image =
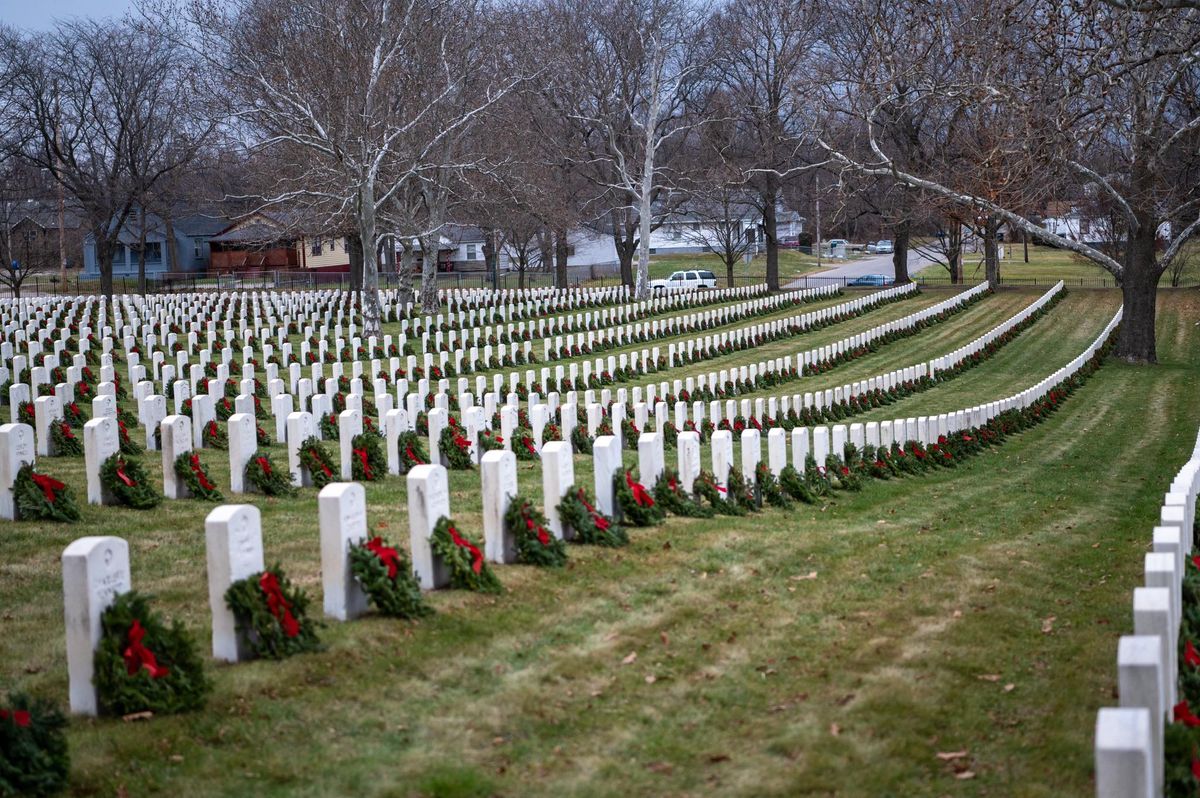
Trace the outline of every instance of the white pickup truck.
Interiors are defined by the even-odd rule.
[[[661,293],[678,290],[716,287],[716,276],[710,271],[704,270],[675,271],[666,279],[651,280],[649,285],[653,293]]]

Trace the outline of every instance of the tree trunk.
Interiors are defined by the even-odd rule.
[[[773,292],[780,290],[779,277],[779,251],[777,235],[777,204],[778,190],[773,179],[768,178],[768,187],[761,194],[763,218],[762,224],[764,241],[766,246],[766,279],[768,290]]]
[[[645,168],[649,170],[643,177],[639,207],[639,241],[637,270],[634,282],[634,301],[642,301],[650,298],[649,277],[650,238],[652,222],[652,212],[653,154],[648,152],[645,161]]]
[[[895,225],[894,232],[894,243],[893,262],[895,277],[895,284],[900,285],[910,282],[908,271],[908,256],[910,240],[910,230],[911,224],[909,219],[904,218]]]
[[[381,311],[379,295],[378,240],[374,186],[370,180],[366,180],[360,188],[358,211],[359,228],[357,245],[360,259],[360,284],[363,332],[366,337],[374,336],[381,337]],[[353,257],[350,265],[353,272]]]
[[[415,253],[411,237],[405,236],[401,239],[400,273],[398,282],[401,304],[413,302],[412,276],[415,264]]]
[[[631,240],[622,240],[619,235],[614,234],[614,241],[619,263],[621,279],[623,284],[632,287],[634,283],[633,278],[633,258],[635,249]]]
[[[1023,257],[1024,263],[1029,264],[1029,231],[1022,229]]]
[[[177,265],[177,254],[172,214],[168,211],[163,216],[165,228],[165,240],[164,245],[165,251],[163,255],[167,272],[172,273],[178,271]]]
[[[1123,317],[1115,354],[1125,362],[1151,364],[1157,363],[1155,333],[1157,284],[1161,275],[1155,256],[1155,242],[1156,226],[1152,223],[1143,223],[1137,232],[1130,236],[1128,264],[1121,283],[1124,307]]]
[[[523,250],[518,257],[518,289],[524,290],[526,285],[527,256]]]
[[[436,313],[439,307],[439,303],[437,283],[437,269],[438,249],[440,237],[435,233],[420,238],[422,253],[422,277],[420,291],[420,303],[422,312],[429,314]]]
[[[1000,224],[998,217],[990,216],[985,220],[983,228],[985,263],[985,270],[986,278],[991,289],[996,290],[999,286],[999,275],[998,232]]]
[[[563,229],[554,231],[554,267],[555,271],[554,282],[555,287],[559,289],[566,289],[568,285],[569,243],[567,230]]]
[[[951,283],[956,284],[962,283],[962,223],[953,221],[947,233],[946,242],[947,257]]]
[[[93,239],[95,243],[97,266],[100,277],[101,292],[104,296],[107,303],[111,305],[113,298],[113,244],[108,235],[97,230],[93,230]]]
[[[139,244],[138,267],[138,290],[139,294],[144,296],[147,291],[146,274],[146,218],[144,206],[139,209],[139,236],[138,240]]]
[[[363,283],[363,272],[364,248],[360,232],[348,236],[346,241],[349,264],[349,287],[352,292],[357,293],[361,292]]]

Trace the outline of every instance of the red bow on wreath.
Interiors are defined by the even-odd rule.
[[[1200,718],[1193,714],[1190,709],[1186,700],[1184,700],[1175,705],[1173,711],[1173,717],[1176,722],[1180,722],[1190,727],[1200,726]]]
[[[1185,661],[1189,666],[1196,667],[1200,666],[1200,655],[1192,641],[1188,640],[1185,645]]]
[[[470,446],[470,442],[466,438],[461,435],[456,433],[454,437],[454,442],[457,447],[464,451],[468,450]]]
[[[584,499],[584,495],[581,489],[578,494],[579,500],[591,515],[595,528],[603,532],[608,530],[610,526],[610,522],[591,505]]]
[[[291,612],[291,605],[284,596],[280,588],[277,576],[273,572],[268,571],[263,573],[260,579],[260,587],[266,598],[268,609],[279,622],[286,636],[292,638],[298,636],[300,630],[298,622]]]
[[[379,559],[387,568],[389,578],[394,580],[399,570],[399,556],[397,550],[394,548],[384,546],[381,536],[377,536],[365,544],[365,548],[375,554]]]
[[[643,485],[639,482],[633,480],[630,471],[626,471],[626,481],[627,485],[632,492],[637,505],[645,507],[653,507],[655,503],[652,497]]]
[[[31,716],[29,711],[25,710],[6,710],[0,709],[0,721],[11,720],[16,726],[23,727],[29,727],[31,724]]]
[[[532,519],[526,517],[526,522],[527,530],[532,531],[536,530],[536,535],[539,541],[543,545],[549,545],[550,541],[550,537],[546,529],[539,524],[535,524]]]
[[[64,422],[60,424],[60,431],[66,439],[71,440],[75,438],[75,437],[71,429],[70,425]]]
[[[190,469],[196,477],[201,487],[206,490],[212,490],[214,487],[207,477],[203,468],[198,454],[192,454],[189,461]]]
[[[408,459],[414,462],[419,465],[425,463],[416,455],[411,446],[406,446],[406,455]]]
[[[47,501],[51,503],[55,502],[57,498],[57,492],[65,488],[65,484],[47,475],[33,473],[31,477],[35,485],[41,489]]]
[[[472,558],[472,571],[477,574],[481,572],[483,564],[483,554],[478,548],[468,540],[460,536],[455,527],[452,525],[447,528],[454,544],[460,547],[467,549]]]
[[[265,456],[256,456],[256,462],[265,475],[270,476],[272,472],[269,462]]]
[[[137,483],[124,472],[125,464],[123,460],[118,460],[116,471],[116,476],[128,487],[134,487]]]
[[[153,653],[142,644],[146,632],[139,619],[134,619],[128,633],[129,646],[124,650],[123,655],[128,674],[132,676],[142,669],[146,670],[153,680],[167,676],[170,671],[165,667],[159,666]]]
[[[522,442],[526,449],[532,454],[536,456],[538,453],[532,441],[529,437],[522,438]]]
[[[362,448],[358,449],[353,449],[353,454],[359,458],[366,479],[371,479],[373,475],[368,463],[368,454],[366,450]]]

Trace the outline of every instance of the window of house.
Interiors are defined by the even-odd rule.
[[[323,244],[321,238],[314,238],[311,247],[311,254],[315,256],[321,255],[323,251]]]
[[[671,236],[673,240],[681,240],[681,228],[677,226],[673,226],[671,232]]]
[[[158,263],[162,261],[162,242],[146,242],[145,247],[145,259],[147,263]]]
[[[114,249],[113,262],[114,265],[122,265],[126,263],[127,259],[126,247],[122,244],[118,244]]]
[[[201,259],[206,256],[207,244],[207,239],[198,238],[194,240],[194,258]]]
[[[576,253],[574,245],[567,245],[567,258],[574,257]]]
[[[691,224],[691,229],[694,231],[698,231],[701,229],[701,225],[699,221],[692,221]]]
[[[466,246],[466,260],[473,261],[477,259],[477,245],[469,242]]]

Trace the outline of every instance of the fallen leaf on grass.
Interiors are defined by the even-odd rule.
[[[148,720],[154,717],[154,713],[151,711],[144,711],[132,713],[122,716],[122,720],[126,722],[132,722],[144,720]]]
[[[802,581],[816,579],[818,575],[818,571],[812,571],[805,575],[795,575],[789,578],[794,581]]]
[[[1007,683],[1003,689],[1005,693],[1010,692],[1015,688],[1015,684],[1011,683]]]
[[[998,682],[1001,677],[999,674],[984,674],[977,676],[977,679],[985,681],[994,682]]]
[[[830,726],[830,734],[836,737],[840,735],[841,730],[839,724],[833,722]]]
[[[1049,634],[1053,632],[1053,625],[1057,617],[1052,615],[1043,620],[1041,631],[1045,634]]]
[[[637,657],[638,656],[636,652],[632,652],[622,660],[622,665],[627,665],[631,664],[636,661]]]
[[[713,754],[708,756],[708,762],[713,763],[717,763],[726,762],[731,760],[731,756],[721,753],[723,754]]]
[[[976,774],[972,771],[966,770],[955,774],[955,778],[959,780],[966,780],[973,779]]]
[[[950,761],[968,756],[968,751],[964,750],[963,751],[947,752],[937,752],[936,757],[943,761]]]
[[[669,646],[669,638],[666,632],[660,632],[660,640],[664,646]]]
[[[657,681],[657,677],[652,674],[645,677],[645,682],[648,684],[653,684]]]
[[[670,763],[656,761],[646,765],[646,769],[652,772],[662,774],[669,774],[673,771],[673,767]]]

